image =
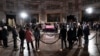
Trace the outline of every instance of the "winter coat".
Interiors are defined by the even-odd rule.
[[[25,38],[25,32],[22,28],[19,32],[19,38],[22,40],[26,39]]]
[[[86,36],[90,34],[89,26],[86,26],[83,30],[84,35]]]
[[[15,28],[13,28],[12,31],[13,38],[16,38],[18,36],[17,32]]]
[[[39,29],[36,28],[34,31],[34,35],[35,39],[40,39],[40,33]]]
[[[66,39],[66,34],[67,30],[64,28],[63,27],[60,31],[60,36],[62,39]]]
[[[79,27],[77,33],[77,37],[83,36],[83,32],[82,28]]]
[[[32,32],[30,30],[26,30],[25,35],[26,40],[27,42],[31,42],[32,40]]]
[[[7,29],[3,29],[2,32],[2,38],[5,39],[7,38],[8,34],[8,33]]]

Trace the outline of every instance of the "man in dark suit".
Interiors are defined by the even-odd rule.
[[[85,44],[84,45],[85,47],[88,46],[89,41],[88,37],[90,33],[89,25],[87,23],[83,30],[84,36],[85,43],[84,41]]]
[[[60,35],[61,41],[61,49],[62,47],[61,52],[65,43],[65,48],[67,48],[66,39],[66,34],[67,30],[65,29],[64,25],[63,25],[60,31]]]
[[[14,51],[17,51],[18,50],[17,43],[17,38],[18,34],[17,33],[15,25],[12,29],[12,35],[13,39]]]

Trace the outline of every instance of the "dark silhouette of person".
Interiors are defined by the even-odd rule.
[[[73,35],[72,37],[73,32],[70,27],[67,33],[68,37],[67,39],[69,44],[69,49],[72,49],[73,45],[72,39],[73,41]]]
[[[86,47],[88,47],[89,40],[88,37],[90,33],[89,25],[86,24],[86,25],[83,30],[84,36],[85,43],[84,41],[85,44],[83,45]]]
[[[54,22],[55,32],[58,32],[58,25],[59,24],[55,23]]]
[[[82,46],[82,39],[81,39],[83,35],[83,30],[81,25],[79,25],[78,28],[77,35],[79,44],[79,48],[83,47]]]
[[[12,28],[12,35],[13,39],[14,51],[17,51],[18,50],[17,43],[17,38],[18,34],[16,30],[16,27],[14,25]]]
[[[7,26],[4,26],[2,31],[2,35],[3,39],[2,37],[3,41],[3,47],[6,48],[8,47],[8,40],[7,36],[8,36]]]
[[[61,49],[62,47],[62,50],[65,43],[65,48],[67,48],[66,39],[66,34],[67,30],[65,29],[64,24],[60,30],[60,34],[58,35],[60,35],[61,43]]]
[[[29,52],[30,50],[29,44],[30,42],[33,50],[34,50],[33,42],[32,38],[32,34],[31,30],[27,27],[26,29],[25,36],[27,43],[27,48]]]
[[[73,26],[72,32],[73,40],[73,44],[76,40],[77,42],[76,31],[76,26]]]
[[[20,46],[20,50],[23,50],[24,49],[24,45],[25,33],[24,29],[21,27],[19,31],[19,37],[21,41]]]
[[[0,27],[0,44],[2,47],[2,27]]]
[[[40,31],[38,26],[36,26],[34,30],[35,44],[36,50],[39,51],[39,47],[40,35]]]

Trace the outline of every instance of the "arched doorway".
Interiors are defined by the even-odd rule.
[[[12,26],[16,26],[16,15],[8,15],[7,13],[6,18],[6,24],[8,27],[8,31],[9,29],[10,31]]]

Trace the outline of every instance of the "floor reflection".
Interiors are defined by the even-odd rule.
[[[88,47],[84,47],[80,55],[81,56],[89,56]]]
[[[80,52],[81,49],[79,48],[78,47],[73,55],[74,56],[78,56]]]

